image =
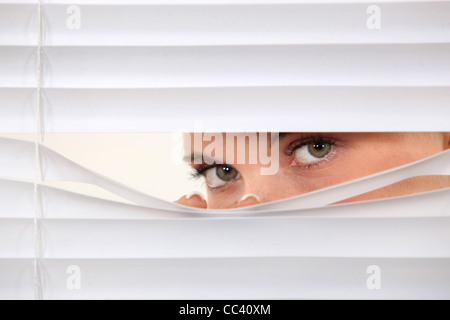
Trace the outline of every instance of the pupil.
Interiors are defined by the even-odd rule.
[[[312,147],[318,151],[322,150],[324,147],[324,145],[322,144],[316,144]]]
[[[231,167],[225,166],[220,166],[222,167],[217,167],[216,173],[219,178],[225,181],[229,181],[235,178],[237,178],[236,177],[238,173],[236,170]]]

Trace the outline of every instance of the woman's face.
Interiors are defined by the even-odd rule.
[[[222,163],[191,163],[196,175],[205,179],[207,186],[207,208],[233,208],[243,196],[250,193],[259,196],[259,202],[268,202],[298,195],[402,165],[430,156],[449,148],[450,133],[282,133],[277,140],[278,144],[278,170],[275,174],[261,175],[261,168],[267,167],[267,163],[248,161],[252,148],[258,148],[259,144],[252,143],[248,138],[241,147],[247,150],[236,150],[240,147],[236,145],[233,164]],[[450,186],[450,176],[425,176],[406,180],[341,202],[347,202],[389,197],[431,190]],[[214,140],[204,141],[199,144],[191,143],[186,152],[193,155],[203,154]],[[214,159],[227,159],[226,135],[221,133],[223,140],[221,147],[216,149]],[[239,152],[245,152],[245,161],[236,162]],[[273,144],[270,137],[254,134],[259,139],[264,139]],[[194,141],[194,134],[186,134],[185,140]]]

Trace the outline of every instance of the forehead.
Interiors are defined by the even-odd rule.
[[[216,146],[219,144],[226,148],[227,140],[233,139],[233,141],[228,141],[234,144],[234,139],[245,141],[245,144],[248,145],[250,140],[259,141],[260,133],[256,132],[212,132],[204,133],[198,132],[200,133],[183,133],[183,142],[184,148],[186,152],[201,152],[206,147],[213,142]],[[273,138],[273,134],[269,133],[263,136],[268,138],[269,140],[272,135]]]
[[[196,133],[183,133],[183,141],[185,148],[191,147],[191,149],[201,147],[202,149],[216,140],[216,137],[221,137],[220,141],[216,141],[216,143],[221,142],[224,144],[226,144],[227,133],[223,132],[200,132]],[[229,132],[235,137],[242,138],[249,135],[253,135],[258,138],[259,134],[255,132],[249,132],[245,133],[241,132]]]
[[[191,159],[201,159],[205,157],[221,163],[225,160],[229,163],[238,159],[237,161],[243,161],[248,158],[250,162],[256,161],[255,159],[259,156],[265,155],[269,156],[274,151],[273,148],[278,149],[278,140],[286,135],[286,133],[270,132],[228,132],[202,133],[187,133],[183,134],[184,145],[183,152],[183,158],[187,161],[197,161]],[[277,149],[275,152],[278,153]]]

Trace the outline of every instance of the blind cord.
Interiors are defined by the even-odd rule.
[[[34,296],[35,300],[41,300],[42,298],[41,273],[40,275],[39,259],[41,254],[41,233],[39,220],[42,216],[42,211],[40,197],[40,192],[38,182],[42,182],[42,168],[40,152],[40,144],[42,140],[41,111],[41,76],[42,66],[41,55],[42,33],[42,23],[41,0],[39,0],[37,8],[37,52],[36,61],[37,65],[36,74],[37,80],[36,87],[37,85],[36,100],[36,125],[35,148],[35,154],[36,174],[33,193],[34,195],[34,226],[33,230],[34,242],[33,278]]]

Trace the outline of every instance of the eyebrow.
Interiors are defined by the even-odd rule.
[[[198,160],[204,163],[204,159],[208,159],[208,162],[213,163],[217,163],[216,159],[208,157],[202,154],[197,152],[194,152],[189,155],[187,155],[183,157],[183,161],[188,163],[192,165],[194,165],[196,161],[194,160]],[[276,137],[271,139],[271,146],[276,140],[280,141],[288,135],[290,133],[284,132],[283,133],[279,133]]]
[[[278,140],[279,141],[280,141],[288,135],[290,133],[284,132],[280,133],[276,136],[278,137],[274,139],[273,137],[271,140],[271,144]]]
[[[205,156],[200,153],[196,153],[196,152],[189,155],[183,157],[183,161],[192,164],[190,165],[194,165],[195,160],[199,160],[203,162],[204,162],[204,159],[207,159],[209,163],[210,162],[216,162],[216,159]]]

